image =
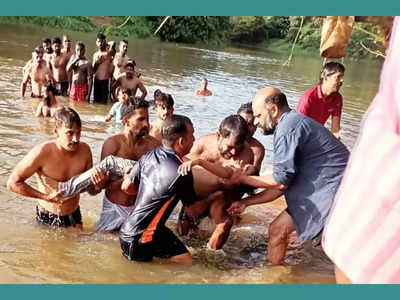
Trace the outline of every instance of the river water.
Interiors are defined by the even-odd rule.
[[[101,211],[102,193],[94,197],[84,194],[80,197],[85,236],[66,230],[41,227],[34,220],[36,200],[18,196],[6,190],[6,181],[13,167],[34,145],[52,138],[54,123],[49,120],[37,120],[33,113],[38,101],[27,98],[23,101],[19,96],[22,68],[30,56],[33,48],[41,43],[42,38],[60,36],[66,32],[28,26],[2,25],[0,27],[0,138],[0,218],[2,222],[0,229],[0,283],[334,283],[333,267],[320,250],[298,244],[294,236],[290,244],[286,260],[289,265],[273,267],[265,266],[267,238],[267,226],[284,207],[283,201],[246,209],[241,222],[233,228],[231,235],[223,250],[211,251],[206,248],[206,243],[213,227],[213,223],[206,219],[201,224],[199,233],[184,239],[194,257],[194,265],[190,267],[177,266],[158,260],[148,264],[131,263],[122,257],[117,234],[91,233]],[[292,108],[296,107],[298,99],[305,90],[316,84],[323,59],[295,57],[290,67],[282,66],[288,56],[270,53],[243,47],[216,49],[146,40],[129,40],[128,55],[135,59],[150,97],[157,87],[173,95],[175,102],[175,112],[189,116],[195,124],[195,137],[216,131],[221,120],[228,115],[236,112],[240,104],[250,101],[257,90],[268,85],[276,86],[285,92]],[[377,91],[381,66],[377,63],[345,61],[346,70],[344,84],[341,90],[344,100],[342,123],[343,142],[351,149],[356,141],[362,116]],[[82,139],[91,146],[95,162],[99,160],[102,143],[107,137],[120,131],[121,127],[102,122],[111,106],[80,103],[73,106],[79,113],[83,122]],[[82,40],[86,45],[89,59],[95,50],[95,34],[70,32],[73,41]],[[266,146],[266,152],[262,172],[268,172],[271,168],[272,138],[263,136],[258,131],[255,136]],[[202,77],[207,77],[214,96],[206,98],[194,96],[194,90],[198,88]],[[177,216],[175,212],[167,223],[171,228],[175,227]],[[63,104],[68,106],[68,99],[57,98]],[[156,116],[152,110],[149,115],[152,121]]]

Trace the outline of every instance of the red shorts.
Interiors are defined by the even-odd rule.
[[[73,83],[71,87],[70,94],[70,99],[78,101],[85,101],[88,90],[87,84],[75,84]]]

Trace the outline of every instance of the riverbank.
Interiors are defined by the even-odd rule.
[[[157,36],[160,40],[178,43],[203,44],[215,46],[238,45],[259,50],[285,54],[291,53],[294,38],[298,30],[300,17],[173,17],[167,21]],[[57,28],[66,30],[96,33],[102,31],[108,36],[110,35],[123,38],[134,38],[145,39],[154,37],[153,33],[165,17],[146,17],[142,16],[120,17],[96,17],[74,16],[70,17],[62,16],[45,17],[41,16],[22,16],[20,17],[0,17],[0,24],[11,24],[39,26],[45,28]],[[319,57],[319,46],[322,22],[319,17],[306,17],[293,53],[295,56],[314,57]],[[372,41],[368,34],[356,28],[353,31],[347,50],[346,59],[357,60],[381,60],[383,59],[369,52],[361,46],[361,42]],[[366,27],[372,32],[377,32],[377,28],[371,25],[359,25]]]

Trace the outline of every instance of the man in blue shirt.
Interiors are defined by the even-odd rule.
[[[252,105],[256,125],[261,128],[265,135],[274,134],[273,145],[274,149],[273,174],[261,176],[237,176],[236,182],[266,189],[257,195],[234,202],[228,210],[231,215],[240,214],[247,206],[270,202],[284,194],[287,204],[287,209],[280,214],[271,224],[269,228],[268,259],[272,264],[281,264],[284,259],[290,233],[296,231],[300,242],[311,240],[321,232],[324,226],[348,160],[349,152],[344,145],[331,134],[325,127],[308,117],[300,114],[289,108],[285,95],[275,88],[268,87],[258,91],[253,100]]]

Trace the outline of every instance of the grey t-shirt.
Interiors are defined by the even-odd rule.
[[[287,210],[293,219],[300,242],[306,241],[315,237],[323,228],[332,205],[337,190],[341,181],[349,156],[349,152],[342,142],[334,137],[329,130],[310,118],[289,109],[282,116],[274,134],[274,142],[273,177],[279,183],[288,186],[285,196],[288,207]]]

